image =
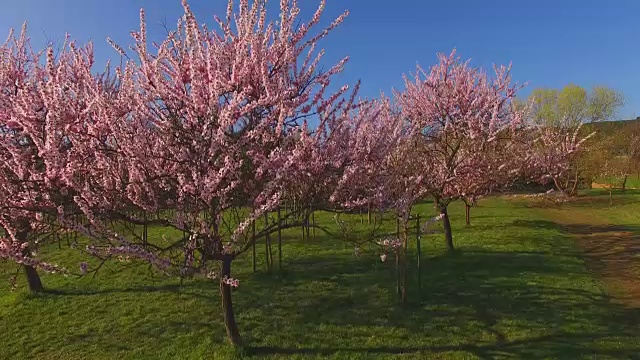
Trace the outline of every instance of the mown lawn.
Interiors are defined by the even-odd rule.
[[[612,204],[610,204],[609,193],[607,189],[594,189],[581,192],[581,196],[577,199],[557,210],[563,210],[569,212],[577,212],[583,214],[588,214],[596,219],[606,220],[612,224],[619,225],[630,225],[635,226],[640,225],[640,188],[638,189],[626,189],[628,190],[614,189],[612,192]]]
[[[0,286],[0,359],[222,359],[233,358],[304,359],[313,358],[358,359],[403,358],[411,359],[550,358],[627,359],[640,355],[640,311],[612,303],[586,268],[581,254],[566,231],[545,215],[545,208],[527,207],[520,201],[491,198],[472,210],[472,227],[464,226],[464,208],[456,203],[451,210],[457,254],[445,255],[442,234],[423,236],[422,286],[419,291],[413,272],[408,305],[403,308],[397,302],[393,264],[381,262],[377,253],[367,252],[355,258],[353,247],[320,232],[315,240],[302,241],[298,230],[285,233],[283,271],[266,272],[264,263],[258,263],[259,272],[252,273],[250,253],[234,264],[234,276],[240,279],[240,287],[234,292],[235,310],[246,346],[237,351],[226,345],[216,282],[204,280],[181,281],[152,275],[144,265],[131,263],[107,265],[95,278],[78,279],[47,275],[42,278],[50,293],[37,296],[26,295],[23,278],[18,291],[10,293],[5,281]],[[79,260],[73,252],[50,251],[59,262],[76,266]],[[630,212],[640,210],[632,195],[620,195],[628,204]],[[0,275],[6,278],[15,266],[0,263]],[[423,204],[417,209],[423,216],[432,215],[431,204]],[[317,215],[319,223],[331,225],[330,214]],[[258,260],[264,257],[264,244],[258,247]]]
[[[625,185],[627,189],[640,189],[640,175],[633,173],[627,176],[627,180]],[[617,177],[615,178],[605,178],[597,179],[595,182],[599,184],[603,184],[605,185],[612,184],[616,188],[621,188],[623,181],[623,177]]]

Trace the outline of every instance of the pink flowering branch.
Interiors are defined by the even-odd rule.
[[[55,264],[48,263],[32,257],[28,253],[28,243],[23,243],[4,237],[0,237],[0,259],[7,259],[21,265],[28,266],[50,273],[66,273],[66,269]]]

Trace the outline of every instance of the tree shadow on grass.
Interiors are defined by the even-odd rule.
[[[601,357],[632,358],[639,353],[640,312],[613,303],[592,284],[575,250],[566,245],[538,251],[490,252],[485,249],[468,247],[455,254],[423,258],[420,289],[413,269],[410,273],[409,304],[400,307],[395,292],[394,266],[368,254],[357,259],[345,252],[287,259],[284,270],[251,274],[246,268],[238,267],[245,279],[234,295],[235,308],[241,331],[248,346],[244,350],[247,356],[279,358],[290,356],[309,357],[394,357],[401,354],[414,358],[425,358],[447,354],[463,358],[577,358],[597,355]],[[177,284],[162,284],[155,286],[133,286],[121,289],[78,290],[71,288],[51,292],[56,295],[71,296],[147,293],[166,295],[177,293],[195,297],[196,305],[209,307],[204,314],[191,313],[171,319],[162,317],[172,314],[155,315],[151,309],[144,313],[149,321],[141,327],[131,327],[130,337],[163,338],[167,334],[203,333],[220,343],[224,338],[216,289],[208,282],[192,281],[181,287]],[[538,221],[516,221],[511,225],[569,231],[552,222]],[[94,342],[105,340],[109,334],[79,336],[79,342],[95,336]],[[179,301],[177,297],[168,297],[167,301]]]
[[[477,225],[472,223],[470,226],[460,229],[463,230],[468,230],[476,232],[481,231],[494,231],[500,229],[507,229],[515,227],[521,227],[531,229],[555,230],[561,233],[564,231],[560,225],[551,221],[543,220],[524,220],[518,219],[511,222],[506,222],[499,224],[495,224],[485,225],[481,224]]]
[[[560,203],[551,203],[542,199],[534,199],[526,202],[526,207],[537,208],[566,208],[587,209],[598,210],[607,209],[613,207],[630,205],[640,203],[640,190],[631,190],[633,189],[624,190],[616,189],[612,191],[612,202],[610,202],[608,190],[599,190],[590,190],[586,193],[568,200],[568,202]]]
[[[598,234],[610,232],[640,232],[640,226],[636,225],[621,225],[605,224],[603,225],[583,223],[571,223],[567,224],[559,223],[547,220],[516,220],[508,225],[503,225],[506,227],[515,226],[533,228],[540,228],[554,230],[567,234],[572,235]]]
[[[270,355],[281,356],[290,355],[329,356],[339,354],[349,354],[354,353],[384,355],[413,355],[420,354],[424,356],[436,355],[444,353],[454,353],[466,357],[470,354],[482,359],[507,358],[516,356],[520,358],[537,359],[545,352],[532,350],[521,350],[524,348],[528,349],[542,345],[547,346],[551,341],[562,355],[577,356],[581,357],[588,356],[609,356],[615,358],[632,358],[639,350],[635,346],[591,352],[586,348],[573,353],[577,343],[582,343],[586,341],[598,341],[600,335],[596,333],[585,333],[579,334],[559,333],[505,343],[498,346],[492,344],[482,345],[467,344],[453,345],[407,347],[390,346],[366,347],[305,348],[285,348],[269,346],[253,347],[246,353],[250,355]],[[557,352],[553,352],[548,356],[553,356]]]
[[[590,283],[572,285],[572,277],[581,282],[587,279],[580,262],[571,257],[553,257],[540,253],[510,253],[466,252],[457,256],[442,256],[425,261],[422,286],[419,292],[413,273],[408,306],[398,306],[394,290],[393,271],[373,259],[309,258],[288,265],[292,275],[280,277],[280,284],[270,283],[267,278],[257,281],[252,293],[260,297],[270,325],[253,323],[248,327],[253,347],[245,348],[249,356],[278,356],[295,355],[322,356],[353,353],[389,355],[409,353],[418,356],[455,351],[459,356],[537,358],[549,357],[570,358],[595,355],[631,358],[640,352],[637,336],[640,312],[614,305]],[[264,340],[264,334],[277,327],[279,346]],[[553,281],[565,277],[566,281],[560,284]],[[299,289],[300,282],[310,285]],[[247,306],[244,299],[239,307]]]
[[[204,292],[211,289],[211,283],[207,284],[208,288],[203,283],[191,281],[182,285],[178,283],[174,284],[146,285],[128,287],[124,288],[112,288],[90,289],[74,287],[50,289],[45,289],[44,295],[65,296],[73,296],[71,297],[82,296],[106,295],[121,294],[150,293],[164,293],[179,294],[183,296],[205,299],[206,300],[212,300],[216,298]],[[212,286],[217,289],[216,285]]]

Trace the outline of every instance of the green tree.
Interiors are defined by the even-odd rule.
[[[535,125],[553,127],[568,136],[578,135],[583,138],[589,130],[584,128],[583,124],[612,120],[624,103],[624,96],[619,92],[605,86],[594,86],[588,91],[583,87],[573,84],[569,84],[560,90],[549,88],[534,89],[527,100],[530,107],[530,122]],[[554,180],[558,189],[569,195],[575,195],[579,185],[587,180],[592,162],[586,157],[589,150],[589,143],[580,152],[574,156],[567,171]]]

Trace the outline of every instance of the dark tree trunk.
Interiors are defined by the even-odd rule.
[[[402,276],[401,271],[401,264],[400,253],[401,249],[396,249],[395,252],[396,277],[396,289],[397,293],[400,298],[402,297],[402,289],[401,280]],[[396,220],[396,239],[400,239],[400,220],[398,217]]]
[[[281,219],[281,210],[278,206],[277,213],[278,229],[277,233],[278,239],[278,260],[279,270],[282,270],[282,241],[281,232],[282,228]]]
[[[469,226],[470,226],[470,211],[471,207],[470,205],[465,203],[465,207],[466,213],[465,212],[466,218],[466,225]]]
[[[256,270],[256,237],[255,232],[256,234],[255,219],[252,223],[252,263],[253,271],[255,274]]]
[[[420,214],[417,214],[416,219],[416,237],[417,259],[417,276],[418,290],[421,290],[421,237],[420,218]]]
[[[401,282],[401,276],[400,255],[400,249],[397,249],[394,251],[395,255],[396,276],[396,289],[397,295],[401,298],[402,289]]]
[[[148,221],[146,209],[143,213],[144,224],[143,225],[143,235],[142,233],[143,246],[146,248],[148,244]]]
[[[625,174],[623,180],[622,185],[622,189],[623,191],[626,190],[626,185],[628,177],[628,174]]]
[[[222,262],[222,272],[220,282],[220,290],[222,302],[223,314],[225,326],[229,341],[235,346],[241,345],[241,336],[238,329],[233,309],[232,300],[232,287],[222,281],[226,277],[231,277],[231,258],[225,258]]]
[[[37,271],[33,266],[24,265],[25,274],[27,278],[28,286],[30,293],[39,293],[44,291],[44,289],[41,280]],[[16,234],[17,240],[23,243],[28,242],[28,235],[30,230],[30,226],[28,220],[19,220],[19,228]],[[24,250],[23,255],[28,256],[29,254],[29,250],[27,246]]]
[[[32,293],[40,293],[44,291],[44,289],[41,280],[37,271],[34,267],[25,265],[24,269],[28,284],[29,291]]]
[[[447,209],[447,205],[441,203],[439,206],[440,213],[443,214],[443,224],[447,251],[452,252],[455,250],[452,238],[452,231]]]

